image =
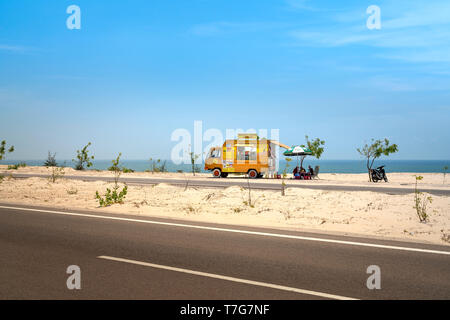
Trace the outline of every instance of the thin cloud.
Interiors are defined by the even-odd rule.
[[[189,32],[195,35],[202,36],[211,36],[223,34],[234,33],[241,33],[258,32],[286,27],[286,24],[282,23],[272,22],[231,22],[221,21],[219,22],[214,22],[196,25],[191,28]]]
[[[405,3],[399,2],[395,6],[386,4],[386,6],[380,5],[381,11],[381,30],[370,30],[365,27],[367,15],[362,15],[361,11],[342,14],[336,14],[327,18],[329,27],[311,28],[291,31],[290,36],[296,40],[295,44],[299,46],[332,47],[339,47],[353,45],[382,48],[385,52],[380,57],[391,59],[402,60],[406,62],[448,62],[450,55],[450,18],[450,3],[433,1],[411,4],[405,7]],[[415,50],[412,54],[410,50]]]
[[[12,45],[4,44],[0,44],[0,51],[5,51],[13,53],[24,53],[29,52],[35,50],[34,48],[29,47]]]

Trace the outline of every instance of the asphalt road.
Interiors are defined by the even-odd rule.
[[[382,187],[382,183],[372,186],[359,186],[337,185],[317,185],[305,183],[293,183],[286,179],[286,188],[304,188],[320,190],[353,191],[368,191],[399,195],[412,193],[415,191],[411,188]],[[247,187],[248,183],[246,179],[240,178],[233,178],[219,179],[211,177],[209,180],[200,180],[190,179],[189,186],[209,188],[224,188],[234,186]],[[139,178],[121,177],[119,181],[134,185],[152,185],[162,183],[173,185],[186,186],[186,180],[182,179],[156,178]],[[252,189],[269,190],[281,190],[281,182],[277,183],[262,183],[258,179],[250,181]],[[67,179],[73,179],[87,181],[113,181],[113,178],[109,177],[81,176],[63,176]],[[424,189],[420,190],[434,195],[443,196],[450,196],[450,190],[434,189]],[[48,175],[36,174],[14,174],[12,175],[17,178],[22,178],[37,177],[48,178]]]
[[[450,299],[450,247],[402,242],[231,226],[217,225],[130,216],[71,211],[48,212],[39,208],[33,211],[0,207],[0,299],[317,299],[340,298],[373,299]],[[66,285],[68,275],[65,270],[71,265],[78,265],[81,271],[81,290],[69,290]],[[369,290],[366,285],[369,265],[378,265],[381,271],[381,289]]]

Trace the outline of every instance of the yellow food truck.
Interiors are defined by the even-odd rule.
[[[267,139],[260,139],[257,134],[238,134],[237,139],[226,140],[222,146],[212,147],[207,154],[205,161],[205,170],[212,171],[213,176],[219,178],[219,177],[226,178],[230,173],[235,174],[247,174],[251,178],[259,178],[266,174],[273,174],[276,169],[276,145],[280,146],[284,148],[290,148],[276,141]]]

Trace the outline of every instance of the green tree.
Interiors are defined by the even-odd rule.
[[[88,148],[91,144],[91,142],[90,142],[85,146],[84,146],[82,150],[77,150],[77,160],[73,159],[72,161],[76,163],[75,168],[77,170],[84,170],[86,165],[87,169],[93,165],[91,161],[94,159],[94,156],[89,156],[89,152]]]
[[[324,149],[325,141],[320,139],[321,138],[312,139],[314,140],[310,141],[308,135],[305,136],[306,142],[306,146],[305,145],[301,145],[301,147],[307,147],[311,152],[314,157],[318,159],[320,158],[324,151]],[[301,165],[299,166],[303,167],[303,162],[305,158],[306,157],[302,157],[301,160]]]
[[[383,155],[387,156],[398,151],[398,147],[397,144],[390,144],[389,140],[386,138],[383,140],[377,140],[371,139],[372,143],[370,145],[366,143],[362,148],[357,148],[358,153],[360,153],[367,161],[366,165],[368,170],[369,177],[369,181],[372,181],[371,174],[373,164],[375,160]]]
[[[5,157],[6,153],[10,153],[14,152],[14,146],[10,146],[9,149],[6,146],[6,142],[7,141],[3,140],[0,145],[0,160],[3,160]]]

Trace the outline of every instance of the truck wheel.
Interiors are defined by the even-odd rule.
[[[212,171],[213,177],[218,178],[220,177],[222,173],[220,169],[217,168]]]
[[[227,178],[228,174],[229,173],[223,172],[221,174],[222,179],[223,178]]]
[[[248,171],[248,174],[249,178],[254,179],[258,177],[258,172],[256,170],[252,169]]]

